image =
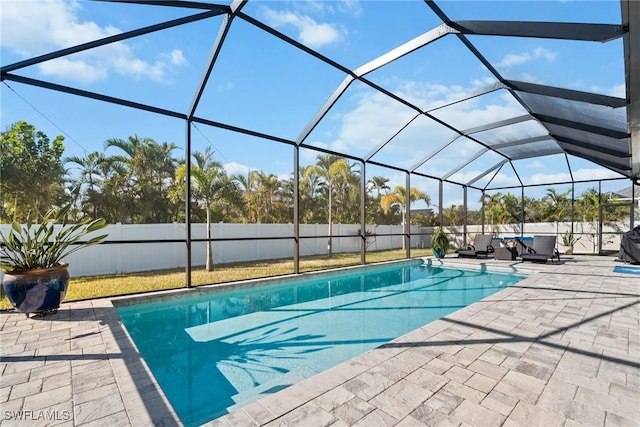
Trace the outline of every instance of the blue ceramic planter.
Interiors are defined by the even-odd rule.
[[[435,258],[439,259],[444,257],[444,251],[438,248],[433,248],[433,254]]]
[[[58,266],[46,269],[39,269],[20,271],[16,271],[4,274],[4,290],[11,304],[19,311],[26,313],[45,313],[49,311],[57,309],[65,296],[69,281],[68,264],[60,264]]]

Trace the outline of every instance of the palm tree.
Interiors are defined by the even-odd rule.
[[[598,217],[600,204],[606,202],[606,196],[600,194],[597,188],[593,187],[582,192],[577,202],[580,213],[583,221],[595,221]]]
[[[451,206],[443,210],[444,218],[445,218],[443,222],[448,225],[456,226],[462,224],[464,215],[464,206],[452,204]]]
[[[514,215],[513,210],[517,204],[517,200],[514,196],[498,192],[492,195],[484,194],[484,203],[485,215],[489,221],[489,224],[493,225],[502,224],[507,224],[513,221]]]
[[[92,217],[103,217],[110,223],[127,222],[130,217],[128,209],[123,209],[123,200],[127,200],[123,190],[129,186],[124,182],[127,171],[123,164],[108,157],[102,152],[88,153],[85,157],[71,156],[64,159],[65,163],[79,166],[80,171],[70,182],[69,191],[72,193],[81,215],[86,215]]]
[[[390,190],[390,187],[388,185],[389,179],[382,176],[374,176],[368,181],[367,185],[367,189],[370,193],[370,191],[376,190],[376,195],[377,199],[381,199],[381,192],[385,190]]]
[[[361,190],[360,185],[361,179],[359,170],[354,170],[357,165],[350,165],[348,172],[337,182],[334,191],[334,222],[345,223],[356,223],[360,222],[360,198]]]
[[[171,208],[167,194],[168,189],[172,186],[175,180],[176,167],[180,161],[172,157],[172,152],[178,147],[173,143],[164,142],[160,144],[149,138],[141,138],[134,134],[126,140],[120,139],[110,139],[105,142],[105,148],[114,147],[121,149],[126,154],[109,157],[109,161],[121,164],[126,172],[123,182],[128,190],[126,194],[132,220],[137,219],[141,222],[164,222],[172,219]]]
[[[317,222],[321,220],[321,212],[318,205],[321,198],[321,192],[323,184],[322,178],[318,172],[318,168],[313,165],[300,167],[299,194],[299,202],[300,222],[305,224]]]
[[[332,236],[333,214],[333,202],[334,188],[341,182],[346,181],[348,176],[351,172],[351,167],[347,161],[343,158],[335,155],[328,154],[326,155],[318,155],[316,164],[313,167],[321,181],[327,193],[328,199],[328,222],[329,226],[328,235],[328,257],[332,258]]]
[[[193,199],[203,204],[206,214],[207,245],[206,266],[207,271],[213,271],[213,255],[211,237],[211,219],[212,209],[216,206],[222,207],[231,205],[240,208],[244,207],[244,200],[243,193],[237,181],[233,178],[228,177],[221,163],[212,159],[213,153],[210,147],[207,147],[204,152],[195,151],[192,155],[195,161],[191,168],[191,179],[194,190],[192,195]],[[186,174],[186,167],[182,165],[178,169],[178,175],[179,179],[183,180]]]
[[[570,206],[569,197],[571,190],[568,190],[562,193],[558,193],[556,189],[552,188],[546,190],[546,195],[542,198],[546,205],[545,220],[550,222],[566,220],[567,212]]]
[[[268,174],[262,171],[256,173],[256,187],[258,205],[256,209],[260,212],[259,217],[262,218],[262,222],[273,223],[276,216],[275,206],[280,194],[282,186],[281,182],[275,174]]]
[[[246,175],[239,174],[235,174],[231,177],[238,182],[244,194],[246,206],[246,221],[250,223],[254,223],[258,222],[258,215],[259,215],[257,203],[256,185],[257,171],[251,171],[250,169]]]
[[[392,206],[399,206],[401,211],[402,219],[402,223],[404,226],[405,213],[407,208],[406,203],[407,198],[406,187],[402,186],[396,186],[393,192],[383,195],[380,202],[383,211],[386,215],[391,210]],[[427,193],[420,190],[416,187],[410,187],[409,192],[409,202],[411,204],[419,200],[423,200],[430,207],[430,197]],[[405,239],[403,239],[403,249],[405,249]]]
[[[91,152],[84,157],[72,156],[62,159],[65,164],[69,163],[77,165],[81,168],[79,172],[71,181],[72,191],[76,199],[75,205],[82,210],[90,209],[89,214],[93,217],[97,217],[101,211],[99,207],[100,203],[98,199],[101,192],[101,184],[103,180],[102,174],[103,166],[106,162],[106,156],[100,152]]]
[[[393,192],[383,195],[381,199],[381,206],[385,214],[388,213],[392,206],[396,205],[400,206],[403,217],[406,210],[406,188],[402,186],[396,186]],[[415,187],[410,187],[409,199],[411,204],[419,200],[423,200],[430,207],[430,197],[427,193],[422,191]]]

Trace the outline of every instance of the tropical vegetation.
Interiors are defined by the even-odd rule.
[[[20,121],[8,127],[0,136],[0,223],[25,222],[30,212],[32,221],[39,222],[50,208],[70,204],[70,220],[101,217],[108,223],[152,223],[185,222],[186,160],[178,156],[179,151],[176,144],[133,135],[123,139],[115,138],[105,141],[103,151],[87,153],[83,156],[64,157],[64,137],[58,136],[53,140],[30,124]],[[201,152],[192,152],[190,209],[192,222],[269,223],[293,223],[294,183],[293,174],[284,177],[254,169],[245,175],[229,174],[210,147]],[[358,164],[336,155],[319,154],[314,164],[301,165],[299,172],[299,222],[329,224],[328,236],[332,235],[332,224],[360,223],[361,171]],[[571,221],[591,221],[597,219],[599,206],[610,201],[612,195],[602,194],[594,187],[583,191],[572,204],[570,191],[559,192],[551,187],[542,198],[525,197],[523,203],[521,198],[510,193],[487,192],[484,197],[486,223],[492,225],[520,223],[523,217],[526,222]],[[366,222],[372,224],[402,224],[407,208],[406,189],[402,186],[390,188],[389,179],[383,176],[371,176],[365,184]],[[441,225],[438,215],[428,208],[411,214],[410,223],[423,226],[462,225],[466,216],[462,205],[442,207],[443,220]],[[409,202],[430,206],[431,196],[425,189],[410,187]],[[466,214],[468,223],[480,223],[482,212],[470,209]],[[622,218],[628,214],[628,209],[619,209],[613,215]],[[333,241],[328,237],[328,250],[331,255]]]
[[[243,174],[229,174],[212,148],[192,152],[190,161],[191,169],[187,175],[187,163],[176,144],[134,135],[122,139],[114,138],[105,141],[103,150],[76,156],[65,156],[64,137],[58,136],[52,139],[29,123],[21,121],[9,126],[0,137],[0,223],[33,224],[48,223],[52,210],[65,205],[65,222],[88,225],[95,218],[104,218],[104,223],[152,224],[185,221],[187,185],[190,186],[190,221],[196,223],[292,223],[295,198],[294,175],[280,176],[257,169]],[[404,186],[392,188],[388,176],[368,176],[363,186],[359,164],[335,155],[319,154],[312,163],[300,166],[298,181],[299,220],[303,224],[328,224],[328,253],[334,257],[301,261],[300,271],[360,263],[360,254],[332,254],[332,227],[336,224],[357,224],[361,222],[360,202],[363,187],[367,225],[404,224],[408,202],[411,207],[410,223],[422,226],[456,226],[466,222],[478,224],[483,220],[490,226],[527,222],[572,221],[592,221],[597,219],[600,206],[613,200],[610,194],[601,194],[596,187],[585,189],[572,200],[569,192],[550,188],[542,198],[520,197],[508,192],[487,192],[482,200],[485,210],[466,210],[460,205],[442,206],[442,222],[435,206],[431,209],[432,195],[423,186],[410,186],[408,198]],[[71,287],[71,299],[77,299],[184,286],[184,272],[152,272],[148,274],[72,279],[86,285]],[[258,262],[251,266],[219,266],[214,272],[212,252],[209,244],[206,266],[193,270],[193,283],[198,284],[291,273],[291,261]],[[367,261],[403,258],[406,252],[398,250],[384,253],[367,252]],[[609,220],[620,220],[629,214],[628,208],[617,208],[610,212]],[[416,249],[412,255],[429,255],[431,249]],[[207,242],[216,237],[208,234]],[[416,210],[415,205],[428,208]],[[362,232],[371,233],[367,226]]]

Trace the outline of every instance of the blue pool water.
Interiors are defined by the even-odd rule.
[[[468,270],[429,267],[420,263],[396,266],[355,269],[340,273],[296,280],[280,284],[212,292],[205,295],[181,297],[168,301],[120,306],[117,310],[131,336],[167,397],[185,425],[199,425],[227,413],[231,408],[251,402],[329,368],[496,292],[520,280],[523,276]]]
[[[640,275],[640,267],[636,266],[630,266],[624,265],[626,266],[615,266],[613,270],[613,272],[621,273],[634,274]]]

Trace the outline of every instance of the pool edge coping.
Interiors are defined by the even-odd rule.
[[[133,425],[160,424],[168,421],[182,426],[182,422],[143,357],[118,314],[118,301],[134,300],[127,305],[148,303],[147,298],[157,296],[146,294],[133,296],[119,296],[99,299],[93,301],[109,305],[118,327],[118,336],[103,336],[110,328],[100,331],[108,350],[112,344],[116,348],[131,347],[136,351],[119,361],[109,358],[119,388],[125,405],[126,411]],[[438,328],[434,334],[449,327],[443,320],[462,312],[486,299],[508,291],[508,287],[482,299],[393,339],[388,342],[292,385],[280,391],[244,405],[233,408],[230,412],[202,425],[209,425],[237,413],[256,412],[265,415],[265,410],[274,417],[263,422],[270,422],[301,405],[289,406],[298,403],[298,399],[288,399],[287,403],[280,400],[281,393],[290,393],[306,399],[311,391],[320,392],[317,396],[333,388],[335,379],[344,379],[345,375],[357,376],[364,370],[370,369],[372,365],[361,361],[372,358],[379,362],[379,355],[390,352],[384,346],[398,342],[427,327]],[[427,256],[408,260],[397,260],[363,266],[359,265],[319,271],[300,273],[306,276],[320,277],[332,274],[341,270],[353,270],[365,267],[374,268],[405,264],[428,263],[449,267],[514,273],[514,266],[493,266],[486,268],[483,263],[473,262],[455,262],[459,258],[434,259]],[[243,289],[281,281],[282,276],[270,278],[254,279],[226,284],[204,285],[188,289],[158,291],[158,298],[152,298],[153,302],[166,300],[183,293],[191,293],[200,289],[206,290],[202,294],[218,291],[223,288],[236,289],[239,284]],[[278,400],[278,405],[288,408],[282,413],[276,415],[263,404],[270,399]],[[140,364],[144,372],[143,385],[135,383],[141,379],[135,377],[129,369],[129,364]],[[525,277],[519,283],[529,279],[539,271],[534,268],[526,268]],[[152,390],[157,396],[150,402],[146,402],[144,394]],[[286,276],[289,282],[300,278],[299,274]],[[144,393],[139,389],[152,386],[153,390],[144,389]],[[352,369],[351,375],[343,372]],[[397,352],[391,352],[389,358],[394,356]],[[319,388],[318,383],[326,386]],[[149,410],[150,405],[155,411]],[[519,274],[524,274],[516,269]]]
[[[487,302],[500,302],[501,297],[493,301],[489,299],[501,296],[508,296],[517,290],[513,286],[508,286],[469,305],[419,327],[368,351],[290,386],[278,392],[232,410],[230,413],[217,418],[203,425],[208,427],[244,425],[248,422],[255,425],[262,425],[271,423],[290,412],[299,408],[346,382],[355,378],[364,372],[393,358],[408,349],[396,344],[405,344],[410,340],[415,341],[415,337],[423,341],[453,326],[448,320],[460,320],[455,317],[469,318],[488,306],[482,305]],[[535,268],[526,268],[528,273],[518,284],[527,281],[536,281],[535,277],[540,271]],[[475,270],[481,270],[482,266],[477,263]],[[463,262],[459,265],[469,266],[473,264]],[[273,408],[280,409],[275,412]],[[262,418],[258,420],[253,416]],[[286,394],[287,400],[283,398]]]

